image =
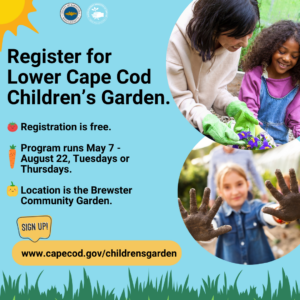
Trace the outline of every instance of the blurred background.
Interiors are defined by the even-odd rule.
[[[269,25],[273,23],[282,19],[290,19],[299,22],[300,20],[300,1],[296,0],[284,0],[286,1],[278,0],[261,0],[260,3],[260,11],[262,23],[265,25]]]
[[[178,187],[178,196],[181,200],[185,208],[189,211],[189,190],[194,187],[196,190],[198,206],[201,204],[204,188],[208,186],[208,181],[209,169],[212,163],[212,157],[216,151],[220,151],[224,146],[218,144],[207,138],[203,138],[194,148],[188,156],[181,170]],[[260,151],[252,151],[252,158],[256,171],[263,182],[269,179],[276,188],[277,180],[274,173],[276,169],[280,169],[284,176],[288,174],[290,168],[294,168],[298,179],[300,179],[300,145],[299,141],[295,140],[287,144],[270,150]],[[288,253],[300,244],[300,223],[296,221],[289,224],[286,228],[276,227],[272,229],[264,228],[275,257],[278,258]],[[254,199],[262,199],[262,193],[252,175],[249,171],[247,174],[252,186],[251,190]],[[207,250],[214,255],[216,240],[209,244],[200,244]],[[276,201],[266,188],[267,197],[267,201],[272,202]],[[248,152],[248,151],[235,149],[234,151]]]

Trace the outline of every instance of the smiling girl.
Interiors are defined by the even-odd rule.
[[[216,176],[217,189],[218,194],[225,200],[214,220],[215,224],[214,227],[219,227],[226,224],[231,226],[232,230],[218,238],[216,249],[216,256],[228,261],[241,264],[254,264],[265,263],[274,260],[274,257],[263,229],[263,225],[271,228],[276,225],[280,224],[280,220],[262,212],[262,208],[267,206],[259,200],[247,201],[247,194],[249,186],[249,182],[244,171],[239,165],[233,164],[225,164],[218,172]],[[266,204],[274,208],[279,204]]]
[[[247,195],[249,184],[244,170],[237,164],[229,163],[224,165],[218,171],[216,177],[217,188],[219,196],[210,210],[207,209],[209,201],[210,193],[209,187],[205,189],[199,210],[197,209],[196,194],[194,189],[190,189],[190,212],[189,216],[178,198],[181,215],[187,228],[196,241],[208,242],[217,236],[216,256],[230,262],[241,264],[258,264],[273,261],[274,257],[262,226],[267,226],[271,228],[277,225],[282,225],[287,221],[293,221],[299,217],[300,207],[300,195],[296,175],[294,169],[290,169],[289,173],[290,183],[290,187],[287,186],[280,170],[275,171],[281,192],[280,192],[272,185],[270,181],[266,181],[266,186],[274,197],[279,202],[276,204],[266,204],[257,199],[250,201],[247,200]],[[224,201],[222,205],[222,197]]]
[[[245,102],[250,110],[261,123],[261,127],[269,133],[274,139],[277,144],[284,144],[289,141],[288,132],[290,128],[296,138],[300,136],[300,95],[299,91],[300,69],[300,63],[299,59],[300,53],[300,23],[296,23],[292,21],[280,21],[263,30],[255,40],[253,46],[247,54],[243,63],[243,69],[246,73],[244,77],[239,95],[239,99]]]

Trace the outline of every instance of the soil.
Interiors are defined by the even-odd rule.
[[[299,226],[297,222],[292,222],[284,228],[278,226],[274,228],[270,229],[265,226],[264,229],[268,238],[269,243],[272,250],[276,259],[277,259],[289,253],[297,247],[300,243],[300,231]],[[205,243],[199,242],[200,245],[209,252],[214,255],[215,254],[215,250],[217,239],[216,239],[209,243]],[[275,239],[271,238],[272,235]]]

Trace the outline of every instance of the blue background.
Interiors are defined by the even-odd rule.
[[[283,267],[292,282],[299,278],[297,264],[300,253],[298,248],[285,257],[271,263],[254,266],[235,265],[216,258],[200,247],[189,234],[180,216],[177,201],[177,185],[181,168],[188,154],[202,137],[182,116],[172,99],[168,86],[165,67],[166,50],[173,25],[190,1],[140,1],[136,0],[122,1],[101,1],[108,9],[108,19],[103,24],[97,25],[90,23],[86,14],[89,6],[95,2],[79,0],[75,2],[82,8],[82,17],[78,24],[66,25],[60,18],[60,8],[67,3],[60,1],[45,2],[41,1],[32,1],[37,11],[29,14],[30,22],[39,31],[39,35],[24,26],[19,26],[17,38],[10,32],[5,33],[0,60],[1,103],[0,108],[0,126],[2,141],[0,151],[0,191],[1,199],[0,210],[1,242],[0,253],[1,271],[15,279],[21,273],[21,288],[24,284],[25,272],[29,274],[29,283],[34,284],[39,273],[44,270],[40,283],[40,289],[44,290],[54,285],[63,293],[63,284],[67,284],[70,269],[76,290],[83,275],[83,267],[26,267],[15,264],[11,252],[14,244],[21,240],[16,225],[17,217],[35,215],[51,215],[53,222],[51,240],[173,240],[182,247],[182,257],[177,265],[165,267],[85,267],[93,285],[98,281],[110,290],[114,288],[118,296],[128,283],[128,269],[143,282],[149,274],[154,279],[172,270],[175,282],[182,283],[190,275],[189,286],[199,288],[201,281],[209,276],[214,279],[221,273],[221,285],[225,270],[229,283],[233,283],[239,272],[243,271],[238,282],[239,289],[244,290],[254,285],[262,293],[262,284],[266,284],[269,271],[274,287],[281,278],[281,269]],[[114,143],[121,148],[122,155],[130,155],[130,164],[70,164],[72,174],[23,174],[20,167],[20,143],[31,145],[84,145],[89,142],[104,145]],[[9,90],[23,88],[29,93],[33,88],[45,91],[52,87],[53,92],[64,93],[81,92],[83,88],[99,95],[106,89],[111,89],[115,93],[134,93],[141,89],[146,93],[164,93],[166,101],[170,101],[170,105],[104,105],[100,100],[94,105],[89,105],[84,102],[80,105],[10,105],[7,100]],[[116,195],[111,198],[113,205],[105,206],[37,206],[21,205],[20,196],[13,198],[6,196],[6,189],[11,180],[18,186],[31,187],[72,187],[76,186],[87,187],[93,185],[104,187],[133,187],[132,195]],[[46,64],[36,69],[27,64],[7,64],[8,48],[14,48],[22,52],[42,52],[43,47],[49,52],[82,52],[79,64]],[[112,130],[107,132],[77,131],[73,132],[47,131],[37,133],[21,131],[11,133],[6,129],[8,123],[13,121],[20,125],[22,121],[31,124],[44,123],[89,124],[93,122],[99,124],[108,124]],[[61,72],[60,85],[7,85],[7,69],[12,69],[14,74],[25,72]],[[64,75],[73,68],[81,72],[109,72],[113,79],[110,85],[99,84],[93,90],[87,85],[68,85]],[[152,73],[152,85],[118,85],[115,75],[119,69],[126,69],[130,72],[145,73],[149,67]],[[85,52],[90,48],[95,48],[94,52],[112,52],[110,64],[87,64]],[[17,145],[17,158],[15,168],[10,170],[7,154],[10,144]]]

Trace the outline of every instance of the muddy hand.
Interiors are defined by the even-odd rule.
[[[272,185],[270,181],[266,181],[266,186],[274,197],[280,204],[279,208],[276,210],[269,207],[263,208],[263,212],[274,216],[282,220],[287,221],[292,221],[300,218],[300,195],[296,176],[294,168],[289,170],[291,186],[291,191],[287,186],[280,170],[277,169],[275,172],[278,182],[280,188],[282,192],[282,194]]]
[[[179,198],[178,201],[181,214],[186,226],[191,234],[195,240],[200,241],[208,241],[222,234],[229,232],[232,228],[228,225],[222,226],[215,230],[212,225],[212,221],[223,201],[221,197],[218,197],[210,211],[208,211],[208,207],[210,192],[210,188],[205,188],[201,206],[200,206],[199,210],[197,209],[196,194],[195,188],[190,190],[190,216],[184,208]]]

